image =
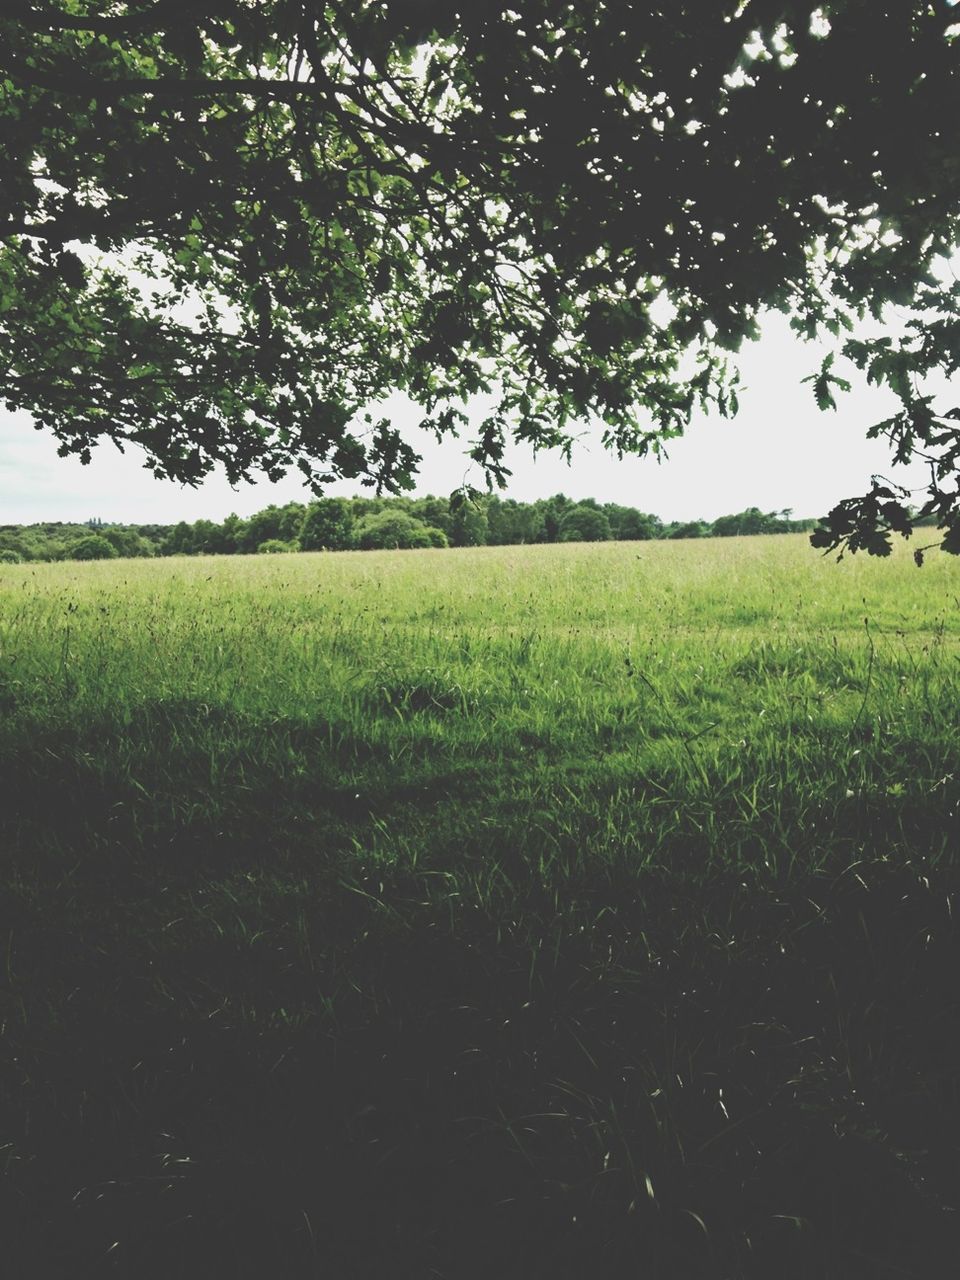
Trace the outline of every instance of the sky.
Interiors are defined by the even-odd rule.
[[[797,517],[821,516],[841,499],[867,490],[871,474],[879,473],[918,490],[927,475],[922,465],[892,468],[886,444],[865,439],[866,428],[895,411],[898,403],[890,392],[869,386],[853,369],[834,368],[854,382],[852,393],[838,397],[838,412],[818,412],[810,385],[800,381],[818,368],[824,349],[804,343],[791,332],[785,317],[776,314],[764,320],[760,341],[745,346],[738,359],[743,386],[737,418],[698,415],[683,438],[671,443],[668,460],[617,458],[600,447],[598,429],[585,424],[571,467],[558,455],[511,448],[506,462],[514,472],[505,495],[527,502],[561,492],[575,499],[588,497],[630,505],[670,520],[711,519],[755,505],[767,511],[791,508]],[[170,523],[201,518],[221,520],[232,511],[244,517],[272,503],[309,500],[310,494],[293,476],[278,483],[263,482],[232,489],[223,476],[213,476],[196,490],[153,478],[135,449],[121,455],[111,443],[98,447],[89,466],[57,456],[54,436],[34,429],[28,416],[0,412],[0,524],[100,519],[105,523]],[[467,438],[438,444],[416,428],[420,412],[398,398],[377,412],[391,416],[423,459],[416,494],[447,494],[464,483],[482,484],[482,478],[466,459]],[[332,485],[328,493],[347,496],[365,491],[354,481]]]

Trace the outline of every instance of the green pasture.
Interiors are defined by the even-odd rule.
[[[919,571],[905,546],[889,561],[820,558],[802,534],[739,539],[0,566],[0,946],[4,958],[1,1162],[18,1276],[443,1277],[929,1277],[956,1246],[960,1185],[960,933],[955,925],[960,787],[960,563],[934,552]]]

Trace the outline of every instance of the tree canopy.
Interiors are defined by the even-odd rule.
[[[374,406],[395,390],[422,406],[424,430],[442,437],[465,427],[464,400],[481,392],[493,407],[468,449],[493,484],[505,481],[504,444],[510,438],[569,451],[573,433],[594,420],[606,445],[623,453],[659,453],[699,406],[736,411],[735,353],[768,307],[785,312],[804,337],[831,337],[833,352],[809,380],[816,403],[826,410],[845,385],[833,356],[842,355],[899,396],[900,411],[871,430],[889,439],[895,459],[927,459],[930,484],[920,501],[884,480],[832,511],[818,542],[885,553],[889,530],[910,531],[914,510],[941,520],[948,550],[960,551],[960,408],[935,402],[922,379],[960,366],[960,286],[944,267],[960,232],[960,142],[956,130],[960,12],[948,3],[899,0],[723,0],[655,6],[628,0],[579,5],[556,0],[113,0],[6,0],[0,20],[0,353],[6,406],[25,410],[83,460],[101,439],[142,446],[155,473],[195,483],[219,462],[234,482],[261,471],[276,479],[295,465],[315,487],[346,476],[394,493],[412,485],[416,448]],[[890,303],[907,310],[898,336],[862,336],[857,321],[883,318]]]

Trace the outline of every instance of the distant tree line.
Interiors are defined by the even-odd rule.
[[[323,498],[306,504],[271,505],[244,520],[232,513],[221,524],[207,519],[173,524],[109,524],[95,518],[84,524],[51,523],[0,526],[0,562],[184,555],[222,555],[327,550],[408,549],[567,542],[630,541],[767,534],[811,530],[816,520],[794,520],[789,509],[764,513],[757,506],[710,521],[669,522],[627,506],[588,499],[575,500],[559,494],[529,504],[488,494],[471,499],[459,493],[446,497]]]

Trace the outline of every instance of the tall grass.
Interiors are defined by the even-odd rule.
[[[797,536],[733,540],[0,567],[0,831],[4,852],[6,1178],[20,1275],[375,1276],[933,1276],[956,1243],[960,1133],[956,927],[960,577],[953,559],[824,562]]]

